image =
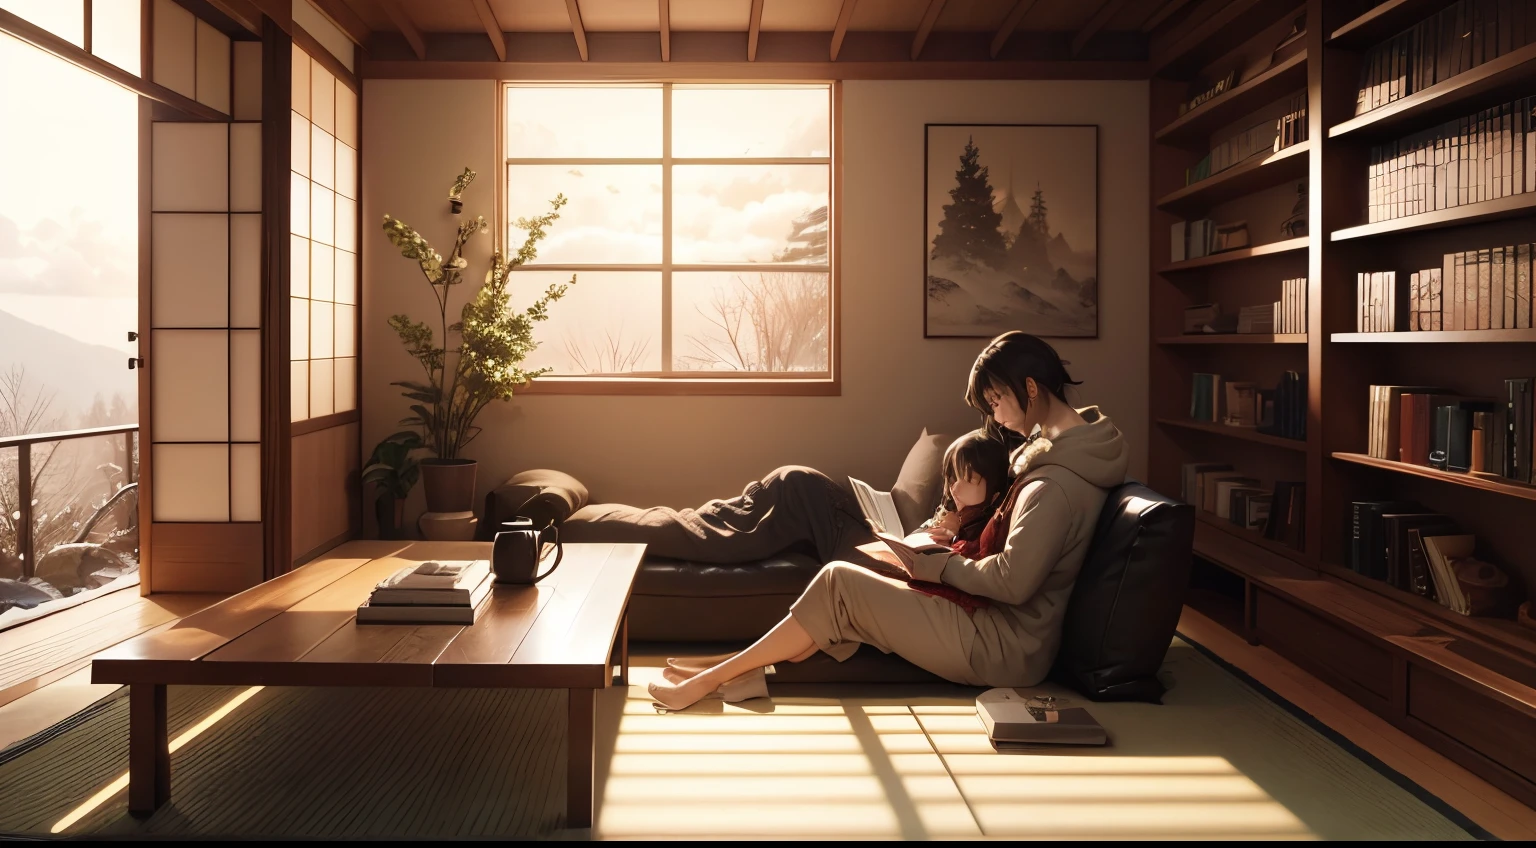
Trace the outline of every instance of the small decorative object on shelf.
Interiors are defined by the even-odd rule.
[[[1307,215],[1308,207],[1307,182],[1304,180],[1298,183],[1298,197],[1292,208],[1291,213],[1280,226],[1282,236],[1287,239],[1301,237],[1307,235]]]
[[[1213,98],[1227,91],[1232,88],[1236,79],[1236,71],[1232,70],[1214,83],[1200,78],[1191,82],[1188,100],[1179,104],[1179,115],[1182,115],[1198,107]]]
[[[1202,333],[1206,331],[1208,326],[1217,321],[1221,314],[1219,306],[1216,302],[1186,307],[1184,311],[1184,318],[1183,333],[1188,334]]]
[[[1306,28],[1305,14],[1297,16],[1293,21],[1291,30],[1282,39],[1272,51],[1270,62],[1270,68],[1299,53],[1304,49]]]
[[[1216,253],[1248,247],[1250,243],[1246,221],[1237,221],[1215,226],[1211,252]]]

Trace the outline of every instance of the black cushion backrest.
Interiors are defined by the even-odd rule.
[[[1157,676],[1176,627],[1190,574],[1195,516],[1192,506],[1163,496],[1136,482],[1128,482],[1111,491],[1102,509],[1091,545],[1069,600],[1053,676],[1095,700],[1140,701],[1157,702],[1165,690]]]

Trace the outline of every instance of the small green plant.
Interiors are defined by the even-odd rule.
[[[521,365],[538,344],[533,338],[533,323],[548,319],[548,303],[560,299],[576,280],[575,274],[568,283],[553,284],[523,312],[510,311],[508,285],[511,270],[536,258],[536,243],[543,239],[567,200],[558,194],[545,215],[517,219],[516,226],[528,232],[523,245],[509,258],[496,250],[482,286],[462,308],[459,322],[448,323],[449,290],[463,282],[462,272],[468,265],[461,253],[472,236],[490,229],[483,215],[459,224],[453,247],[446,259],[409,225],[386,214],[383,223],[385,234],[406,259],[415,260],[438,301],[439,319],[437,330],[402,313],[390,317],[389,322],[409,354],[422,366],[425,382],[403,381],[391,383],[402,388],[413,414],[401,420],[401,425],[419,428],[424,446],[441,459],[455,459],[480,431],[473,421],[492,400],[511,400],[514,389],[552,369],[522,370]],[[475,172],[467,168],[449,191],[453,200],[475,179]]]
[[[376,446],[362,472],[362,482],[375,484],[381,493],[403,501],[419,479],[420,473],[418,461],[409,455],[414,451],[423,447],[421,436],[415,431],[400,431],[386,438]]]

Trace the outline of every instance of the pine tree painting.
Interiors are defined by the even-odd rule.
[[[927,126],[925,337],[990,336],[1016,329],[1043,336],[1090,337],[1097,336],[1097,127],[1091,126],[984,125],[932,125]]]

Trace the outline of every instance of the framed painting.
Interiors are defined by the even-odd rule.
[[[924,337],[992,337],[1012,329],[1045,337],[1098,337],[1097,191],[1098,127],[1093,125],[926,124],[925,149]]]

